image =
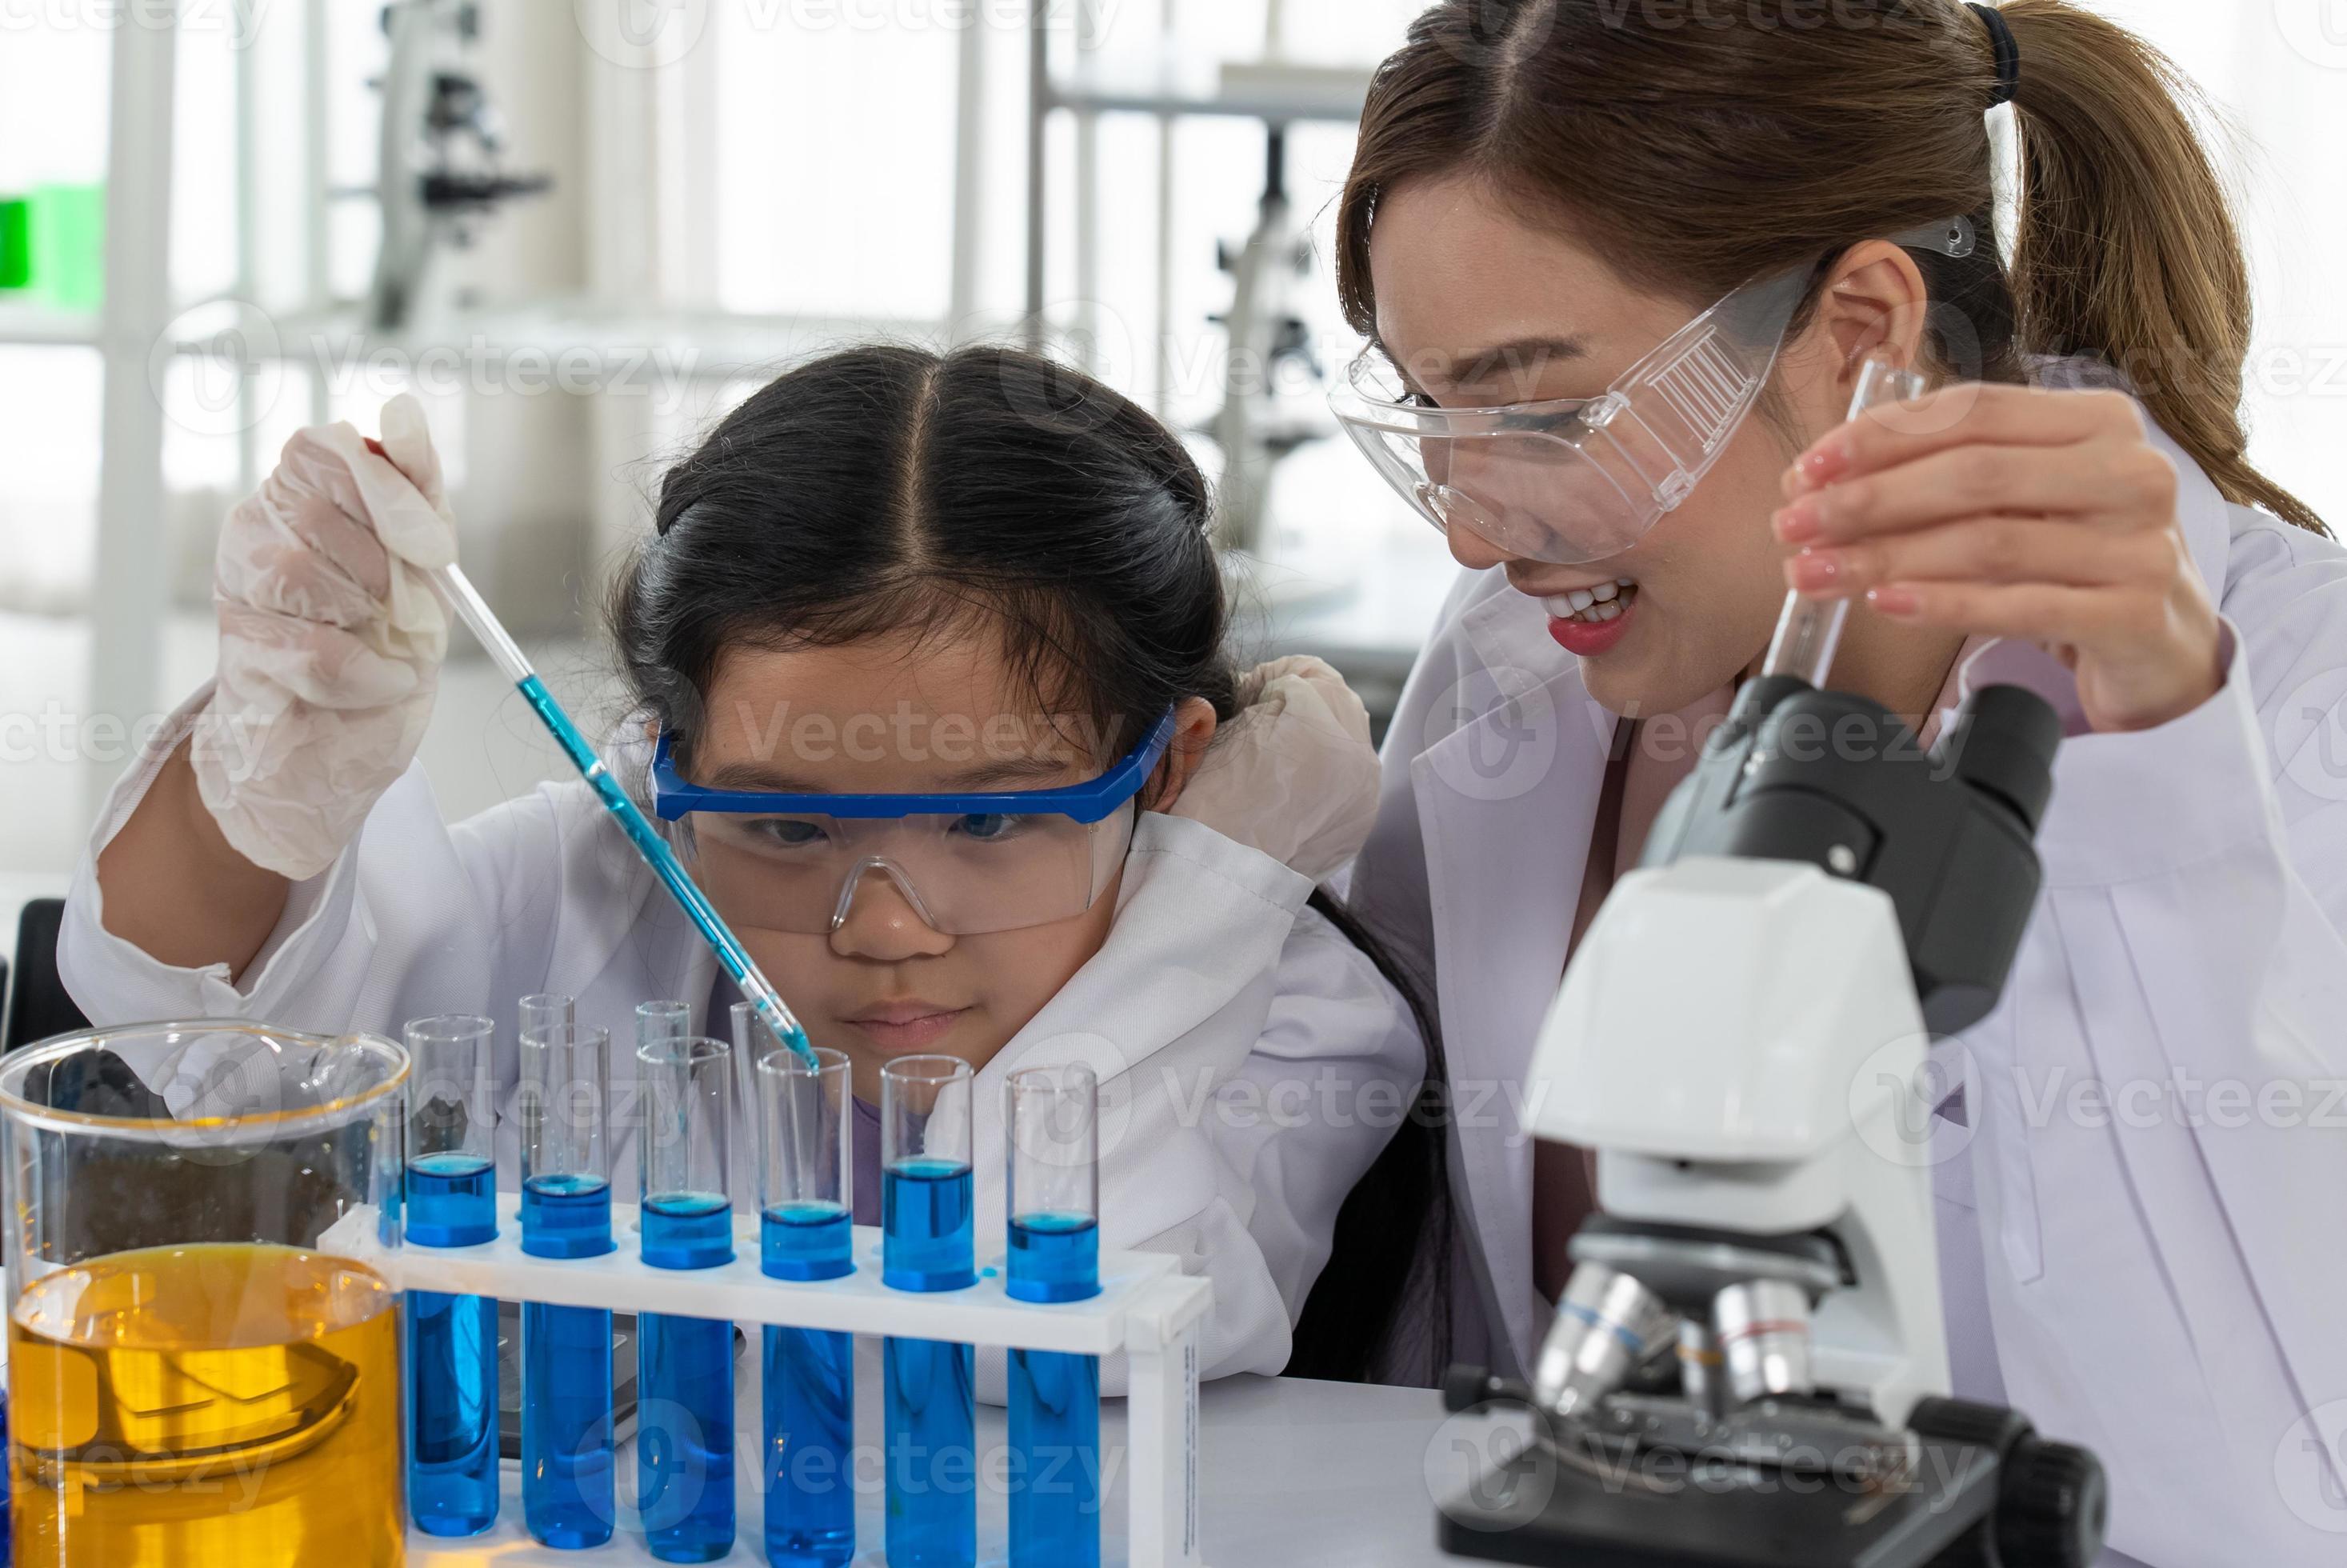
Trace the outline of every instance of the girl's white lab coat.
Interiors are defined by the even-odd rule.
[[[1971,1086],[1935,1142],[1939,1234],[1956,1392],[2014,1405],[2046,1432],[2095,1449],[2113,1478],[2111,1548],[2159,1568],[2335,1568],[2347,1554],[2347,553],[2327,540],[2223,500],[2189,459],[2163,439],[2182,477],[2181,518],[2197,564],[2234,636],[2225,688],[2198,710],[2144,733],[2083,734],[2069,677],[2035,648],[1993,642],[1966,669],[1966,686],[2024,673],[2074,717],[2038,842],[2046,881],[2000,1008],[1951,1047],[1970,1053]],[[1523,1081],[1533,1031],[1558,988],[1614,719],[1586,693],[1577,662],[1546,635],[1544,612],[1492,570],[1463,577],[1408,686],[1388,740],[1381,815],[1349,883],[1356,909],[1434,975],[1458,1116],[1452,1163],[1468,1228],[1466,1318],[1498,1367],[1526,1368],[1550,1314],[1532,1285],[1530,1096],[1573,1089]]]
[[[1201,1346],[1202,1376],[1280,1371],[1290,1353],[1290,1326],[1327,1257],[1337,1210],[1397,1123],[1423,1074],[1423,1048],[1398,996],[1357,948],[1306,904],[1308,878],[1194,820],[1142,815],[1107,944],[976,1077],[977,1235],[1003,1235],[1001,1083],[1016,1067],[1083,1059],[1102,1081],[1101,1191],[1103,1245],[1175,1253],[1187,1271],[1211,1276],[1214,1307]],[[615,1104],[633,1080],[632,1009],[646,999],[686,999],[705,1031],[728,1035],[732,984],[581,783],[550,784],[452,828],[444,823],[421,768],[411,768],[370,814],[359,840],[323,875],[295,886],[277,932],[242,975],[167,967],[104,929],[93,858],[128,815],[209,692],[197,694],[108,800],[71,891],[58,953],[67,988],[95,1022],[239,1016],[322,1032],[397,1031],[403,1020],[446,1011],[502,1019],[506,1091],[516,1077],[510,1022],[516,998],[538,991],[575,996],[580,1022],[610,1028]],[[754,1158],[745,1120],[736,1115],[733,1184],[737,1206],[754,1207]],[[637,1155],[622,1113],[612,1149],[615,1184],[630,1191]],[[502,1128],[501,1168],[514,1181],[511,1123]],[[737,1104],[751,1090],[746,1063],[737,1063]]]

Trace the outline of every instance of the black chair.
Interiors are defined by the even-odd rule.
[[[17,927],[14,986],[8,990],[5,1030],[0,1030],[0,1050],[9,1050],[58,1034],[87,1029],[90,1025],[62,984],[57,967],[56,948],[65,907],[63,899],[45,898],[29,901],[21,910]],[[0,989],[6,989],[5,967],[0,967]]]

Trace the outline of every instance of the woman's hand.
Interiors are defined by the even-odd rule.
[[[2220,620],[2192,561],[2177,515],[2178,477],[2171,460],[2151,445],[2136,402],[2115,392],[1958,384],[1911,403],[1881,407],[1823,436],[1786,471],[1787,505],[1773,516],[1778,538],[1800,549],[1785,564],[1788,585],[1814,599],[1864,597],[1874,611],[1899,622],[2037,641],[2073,670],[2084,714],[2096,731],[2142,730],[2172,721],[2209,700],[2222,685]]]

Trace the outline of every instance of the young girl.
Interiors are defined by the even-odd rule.
[[[1429,1072],[1430,1032],[1314,881],[1350,857],[1374,808],[1376,769],[1360,706],[1324,665],[1290,660],[1240,677],[1225,659],[1226,615],[1203,477],[1173,436],[1129,401],[1047,362],[1008,350],[863,348],[788,373],[742,405],[661,485],[656,527],[613,592],[610,626],[636,709],[607,755],[646,803],[670,810],[678,850],[818,1044],[847,1053],[858,1100],[876,1102],[881,1066],[908,1053],[952,1053],[976,1069],[978,1234],[1002,1233],[1000,1083],[1012,1068],[1082,1059],[1102,1080],[1102,1245],[1173,1252],[1215,1288],[1201,1373],[1281,1372],[1349,1194],[1387,1151],[1348,1228],[1400,1238],[1352,1255],[1360,1280],[1329,1278],[1301,1365],[1360,1376],[1393,1326],[1419,1222],[1440,1216],[1440,1155],[1423,1119],[1403,1119]],[[526,992],[575,995],[581,1021],[610,1028],[614,1086],[632,1081],[632,1009],[648,999],[687,999],[703,1032],[722,1033],[734,989],[582,784],[558,783],[449,828],[412,757],[427,715],[446,627],[419,570],[453,557],[453,536],[419,409],[404,398],[386,409],[379,450],[345,425],[303,432],[223,532],[219,568],[220,668],[113,794],[73,893],[59,962],[74,997],[95,1020],[241,1014],[321,1030],[396,1030],[405,1018],[459,1010],[504,1017]],[[937,813],[845,825],[766,795],[940,795]],[[1020,806],[1017,794],[1075,786],[1114,804],[1097,824]],[[876,1122],[858,1112],[858,1218],[876,1204]],[[735,1201],[752,1202],[750,1137],[736,1132]],[[629,1180],[634,1141],[615,1126],[615,1178]]]

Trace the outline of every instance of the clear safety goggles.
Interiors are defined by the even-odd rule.
[[[685,825],[683,855],[706,894],[732,924],[811,936],[831,933],[844,923],[866,876],[882,876],[892,882],[925,925],[945,935],[976,935],[1054,923],[1088,910],[1115,877],[1130,847],[1138,809],[1133,803],[1169,746],[1175,721],[1170,710],[1124,758],[1089,783],[1046,790],[963,794],[837,794],[704,789],[679,776],[665,733],[655,748],[651,782],[655,815]]]
[[[1812,269],[1806,266],[1749,282],[1727,294],[1631,366],[1599,396],[1474,407],[1434,406],[1374,344],[1356,361],[1330,401],[1341,426],[1388,483],[1440,531],[1461,526],[1512,556],[1564,566],[1604,559],[1628,549],[1690,494],[1717,461],[1764,389]],[[1973,226],[1960,219],[1893,236],[1893,242],[1962,257],[1973,248]]]

